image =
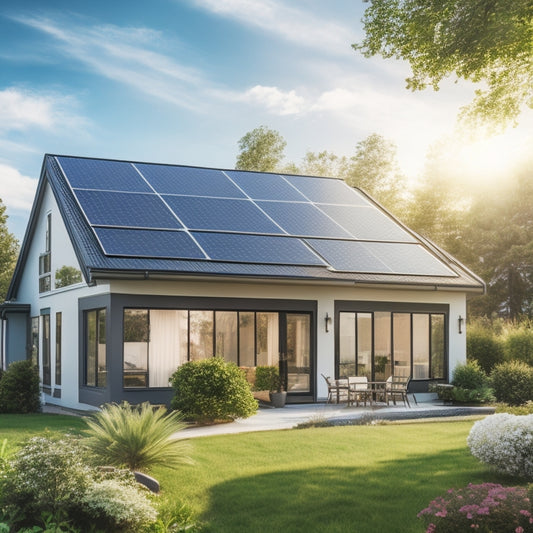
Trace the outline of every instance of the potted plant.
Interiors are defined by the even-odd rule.
[[[257,391],[268,390],[271,404],[275,407],[284,407],[286,400],[287,392],[283,390],[283,381],[280,375],[279,368],[273,365],[271,366],[260,366],[256,367],[255,382],[255,388]]]

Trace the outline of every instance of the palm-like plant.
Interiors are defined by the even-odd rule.
[[[93,416],[86,419],[89,427],[88,436],[88,444],[99,459],[107,464],[119,467],[126,467],[132,470],[142,470],[146,471],[157,465],[164,465],[171,468],[176,468],[182,464],[191,462],[189,456],[190,446],[188,442],[175,437],[175,434],[185,428],[186,424],[182,420],[180,413],[176,412],[168,413],[164,407],[154,409],[147,401],[139,406],[131,406],[127,401],[120,404],[108,404],[103,406],[101,410]]]

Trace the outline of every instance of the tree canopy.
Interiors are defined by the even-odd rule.
[[[236,163],[236,169],[266,172],[271,172],[277,170],[284,157],[284,150],[286,146],[286,142],[278,132],[265,126],[261,126],[245,134],[238,142],[240,151]]]
[[[0,198],[0,302],[4,302],[9,286],[10,282],[15,266],[18,254],[18,240],[8,231],[7,222],[8,217],[6,213],[6,209]]]
[[[487,89],[477,89],[474,101],[463,111],[463,115],[481,122],[495,121],[506,124],[517,119],[523,104],[533,108],[533,95],[531,89],[533,82],[533,4],[531,0],[370,0],[370,5],[365,11],[363,19],[365,34],[363,41],[352,45],[354,49],[360,51],[367,57],[378,55],[388,58],[404,59],[409,62],[413,75],[407,79],[407,88],[414,90],[424,89],[429,85],[437,90],[442,80],[453,74],[460,78],[474,82],[485,82]]]

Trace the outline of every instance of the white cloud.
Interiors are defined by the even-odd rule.
[[[307,47],[336,54],[347,55],[354,54],[349,45],[356,40],[354,30],[338,23],[325,20],[307,11],[290,6],[275,0],[193,0],[194,4],[198,7],[216,14],[237,20],[247,26],[251,26],[276,35],[288,41]]]
[[[169,56],[155,51],[162,41],[162,33],[146,28],[117,27],[113,25],[77,26],[72,23],[62,25],[54,20],[37,17],[17,17],[15,20],[51,36],[62,54],[88,66],[98,74],[134,88],[140,92],[181,107],[201,111],[204,105],[198,94],[206,83],[202,74],[195,69],[179,63]]]
[[[269,87],[258,85],[244,92],[243,101],[255,102],[265,107],[271,112],[278,115],[289,115],[301,113],[305,108],[306,103],[304,98],[296,94],[296,91],[292,90],[287,92],[282,91],[276,87]]]
[[[53,94],[42,94],[12,87],[0,91],[0,132],[18,131],[38,128],[49,131],[59,124],[62,128],[79,127],[87,122],[77,114],[72,110],[76,105],[76,100],[69,96]]]
[[[23,210],[30,211],[37,186],[37,180],[31,178],[23,175],[16,169],[8,165],[0,164],[0,183],[1,199],[4,205],[13,210]]]

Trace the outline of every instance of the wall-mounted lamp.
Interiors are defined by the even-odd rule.
[[[462,334],[462,328],[464,320],[464,318],[460,315],[459,314],[458,321],[458,333],[461,334]]]
[[[325,331],[328,333],[332,322],[332,317],[327,313],[326,312],[325,319]]]

